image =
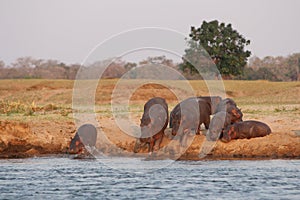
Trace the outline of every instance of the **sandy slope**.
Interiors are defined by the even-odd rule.
[[[0,121],[0,129],[1,133],[0,138],[0,158],[12,158],[27,157],[44,154],[53,154],[62,153],[66,152],[70,138],[75,132],[75,128],[73,123],[57,122],[46,121],[42,122],[31,122],[27,123],[7,121]]]
[[[73,122],[46,121],[28,122],[27,123],[7,121],[0,121],[0,128],[1,132],[0,139],[0,158],[10,158],[27,157],[48,154],[57,154],[66,153],[70,139],[75,133],[75,126]],[[217,142],[211,152],[207,155],[206,159],[249,159],[254,158],[258,159],[279,158],[300,158],[300,137],[295,135],[292,130],[300,123],[300,119],[294,120],[293,124],[287,119],[278,119],[273,117],[269,117],[262,120],[271,126],[273,133],[265,137],[259,138],[236,140],[227,143]],[[131,136],[126,134],[119,129],[112,118],[105,118],[101,117],[101,132],[108,138],[108,142],[104,142],[98,136],[97,147],[107,154],[112,155],[139,156],[132,152],[136,140]],[[190,159],[195,160],[200,158],[198,156],[205,137],[204,135],[197,135],[190,138],[192,143],[186,151],[179,154],[173,153],[178,151],[179,145],[178,141],[173,141],[172,145],[168,136],[163,139],[163,147],[156,155],[163,158],[184,159]],[[165,134],[170,136],[170,129],[167,129]],[[147,153],[146,146],[141,152]],[[141,156],[147,156],[146,153]]]

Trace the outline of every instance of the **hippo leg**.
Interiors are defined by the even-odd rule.
[[[196,135],[200,135],[201,133],[201,125],[196,129],[198,130],[195,130]]]
[[[195,129],[196,135],[200,135],[201,133],[201,125],[200,122],[196,131]]]
[[[210,121],[210,119],[209,119],[205,122],[204,123],[206,131],[207,130],[209,129]]]
[[[180,146],[183,146],[183,141],[185,136],[183,134],[180,138]]]
[[[138,139],[137,139],[134,147],[133,152],[136,153],[139,151],[141,144],[140,140]]]
[[[155,139],[154,144],[153,150],[156,151],[158,151],[160,149],[162,140],[163,138],[163,133],[159,133],[158,137],[159,135],[159,137]]]
[[[152,154],[153,150],[155,143],[155,139],[152,137],[151,136],[149,143],[148,150],[149,154],[151,152]]]
[[[187,147],[187,141],[191,130],[190,129],[186,129],[184,132],[182,137],[181,138],[181,146],[183,147]]]
[[[135,153],[139,152],[140,150],[141,149],[145,147],[147,144],[148,146],[148,150],[149,148],[149,143],[147,142],[143,142],[138,138],[136,141],[133,151]]]
[[[187,143],[188,135],[186,134],[184,134],[183,138],[182,136],[182,141],[181,146],[183,147],[187,147]]]

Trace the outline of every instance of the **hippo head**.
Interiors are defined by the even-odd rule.
[[[78,133],[76,133],[76,134],[73,139],[72,137],[70,142],[69,149],[69,153],[72,154],[76,154],[81,152],[84,147],[84,145],[81,140],[81,138],[80,138]]]
[[[145,136],[149,133],[152,126],[152,122],[150,117],[144,117],[139,121],[141,122],[140,125],[142,137],[142,139],[144,135]]]
[[[232,117],[231,121],[232,119],[232,123],[234,123],[242,121],[243,115],[243,114],[240,109],[234,106],[235,107],[232,107],[230,111]]]
[[[234,138],[235,130],[233,125],[229,125],[223,132],[223,134],[221,140],[223,142],[228,142],[232,139]]]
[[[140,119],[141,136],[140,137],[136,139],[136,142],[133,150],[135,154],[136,153],[142,148],[149,142],[149,137],[151,137],[151,132],[153,125],[153,123],[150,117],[146,117],[144,115],[142,119]]]

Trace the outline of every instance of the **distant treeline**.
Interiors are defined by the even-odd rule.
[[[69,79],[74,80],[78,71],[82,65],[78,64],[67,64],[54,60],[35,59],[31,57],[23,57],[18,59],[8,66],[2,61],[0,61],[0,79],[56,79]],[[268,56],[262,59],[256,57],[252,57],[244,68],[243,75],[226,77],[226,79],[253,80],[287,81],[300,81],[300,52],[286,57],[278,56],[280,57],[274,57]],[[91,76],[95,73],[92,71],[99,67],[108,66],[101,77],[106,78],[119,78],[134,67],[152,63],[156,63],[168,66],[180,71],[180,63],[174,63],[172,60],[168,59],[164,56],[159,56],[157,57],[150,57],[138,63],[127,62],[120,60],[114,60],[110,62],[96,62],[88,66],[82,66],[84,67],[94,69],[90,71]],[[188,79],[201,79],[201,77],[184,70],[183,74]],[[146,73],[152,73],[154,72],[148,71]],[[97,76],[92,78],[98,78]]]
[[[68,79],[72,80],[76,79],[77,72],[82,66],[79,64],[66,64],[62,62],[55,60],[51,60],[35,59],[31,57],[23,57],[19,58],[9,66],[5,66],[4,62],[0,60],[0,79]],[[128,70],[128,66],[136,66],[131,63],[119,62],[113,63],[112,61],[107,69],[103,74],[103,78],[119,78]],[[103,62],[95,62],[91,68],[95,69],[99,65],[103,66]]]
[[[300,53],[296,53],[286,57],[279,56],[275,57],[268,56],[262,59],[255,57],[250,58],[248,65],[244,69],[243,75],[233,78],[237,79],[248,80],[258,80],[258,79],[274,81],[300,81]]]

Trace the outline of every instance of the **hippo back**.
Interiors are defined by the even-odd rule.
[[[191,97],[184,100],[176,105],[173,109],[170,114],[170,120],[169,127],[172,128],[173,124],[173,119],[175,116],[175,114],[180,116],[181,108],[181,106],[190,104],[191,105],[194,103],[191,103],[197,101],[199,105],[199,112],[203,113],[204,115],[205,116],[213,114],[216,110],[217,106],[221,100],[221,97],[217,96],[200,96],[198,97]],[[192,107],[191,111],[192,110],[193,112],[198,109],[196,107],[196,109],[191,106],[185,106],[188,107]],[[209,105],[209,108],[206,106]],[[207,118],[205,117],[204,117],[202,118]]]
[[[191,101],[198,99],[195,97],[191,97],[189,98],[188,98],[182,101],[176,105],[173,109],[170,114],[170,120],[169,127],[172,128],[173,126],[173,124],[175,116],[177,116],[177,119],[181,114],[181,106],[186,105]]]
[[[147,137],[147,135],[148,134],[150,135],[154,135],[167,127],[168,121],[168,106],[164,98],[159,97],[155,97],[146,102],[144,106],[144,112],[142,117],[140,126],[142,129],[142,134],[145,134],[145,133],[150,131],[151,133],[146,133],[147,134],[142,137]],[[143,130],[143,129],[148,129],[144,131]]]
[[[251,138],[258,137],[262,137],[267,135],[271,133],[271,131],[270,127],[266,124],[259,121],[250,120],[246,121],[237,123],[236,122],[237,132],[240,133],[240,139],[245,138],[249,139]]]
[[[83,143],[85,145],[91,146],[91,147],[96,145],[97,135],[97,131],[94,125],[90,124],[84,124],[79,128],[77,132]]]
[[[198,128],[199,122],[199,103],[197,98],[196,97],[192,97],[183,101],[175,107],[172,111],[170,118],[172,118],[172,126],[171,124],[172,130],[172,135],[176,135],[179,129],[179,128],[184,129],[188,128],[190,129],[194,129]]]
[[[219,96],[199,96],[196,98],[201,99],[208,102],[211,108],[211,112],[210,115],[213,114],[215,114],[217,112],[217,108],[219,104],[222,100],[223,99]]]
[[[216,109],[216,113],[219,112],[224,111],[228,112],[228,109],[231,107],[237,107],[237,105],[234,100],[230,98],[225,98],[227,99],[223,99],[218,105]]]
[[[272,132],[271,131],[270,127],[266,124],[262,122],[251,120],[247,121],[245,121],[236,123],[227,127],[224,131],[223,136],[221,139],[223,142],[228,142],[233,139],[243,139],[247,138],[248,139],[258,137],[262,137],[270,134]]]
[[[96,145],[97,135],[97,131],[95,127],[91,124],[85,124],[81,126],[80,126],[75,135],[72,139],[69,147],[70,152],[75,152],[80,151],[78,150],[85,147],[83,146],[88,146],[92,147]]]

